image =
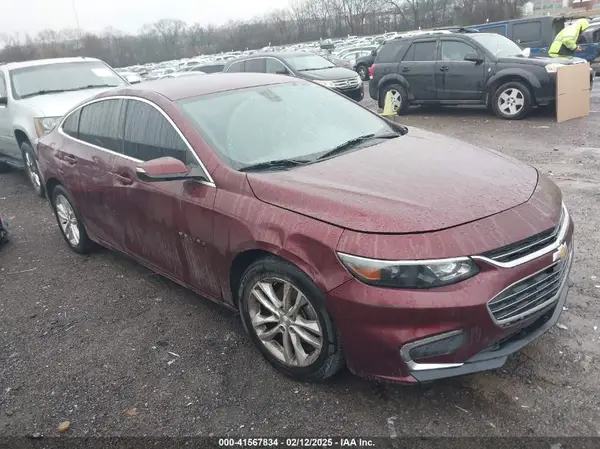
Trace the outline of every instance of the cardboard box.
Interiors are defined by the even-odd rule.
[[[589,65],[585,63],[559,67],[557,71],[556,92],[556,111],[557,121],[558,123],[576,118],[588,116],[590,112],[590,69]]]

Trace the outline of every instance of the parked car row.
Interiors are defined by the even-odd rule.
[[[144,265],[195,292],[238,312],[254,346],[277,370],[298,380],[319,381],[335,375],[345,364],[357,375],[396,382],[419,383],[501,367],[508,356],[535,340],[558,321],[569,291],[568,277],[573,257],[573,224],[558,187],[535,168],[466,143],[393,123],[342,95],[301,78],[272,73],[245,72],[155,81],[103,92],[70,109],[38,143],[39,177],[67,246],[77,253],[87,253],[99,245],[127,254]],[[278,62],[288,70],[300,70],[293,53],[270,59],[262,56],[229,62],[228,67]]]

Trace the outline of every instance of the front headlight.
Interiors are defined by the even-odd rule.
[[[477,265],[469,257],[463,257],[447,259],[416,261],[391,261],[370,259],[337,252],[340,260],[350,273],[365,283],[384,287],[414,289],[422,289],[438,287],[457,283],[476,275],[479,271]]]
[[[556,63],[546,64],[545,68],[548,73],[556,73],[558,69],[559,68],[564,66],[564,64]]]
[[[356,78],[358,83],[361,84],[362,84],[362,81],[363,83],[361,76],[360,78],[360,74],[359,76],[358,74]]]
[[[334,82],[333,81],[321,80],[315,80],[315,82],[325,87],[330,88],[334,88],[335,86]]]
[[[48,133],[59,123],[60,117],[38,117],[34,119],[34,121],[36,130],[38,137],[41,137]]]

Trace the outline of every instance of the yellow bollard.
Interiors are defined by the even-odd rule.
[[[388,91],[385,98],[384,106],[383,111],[380,115],[390,118],[396,117],[398,115],[398,111],[394,110],[393,101],[393,95],[392,91]]]

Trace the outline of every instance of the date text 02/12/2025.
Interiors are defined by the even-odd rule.
[[[270,447],[275,448],[279,447],[294,448],[318,448],[341,447],[376,447],[375,443],[372,439],[360,438],[218,438],[218,447],[226,448],[227,447],[237,448],[256,447]]]

